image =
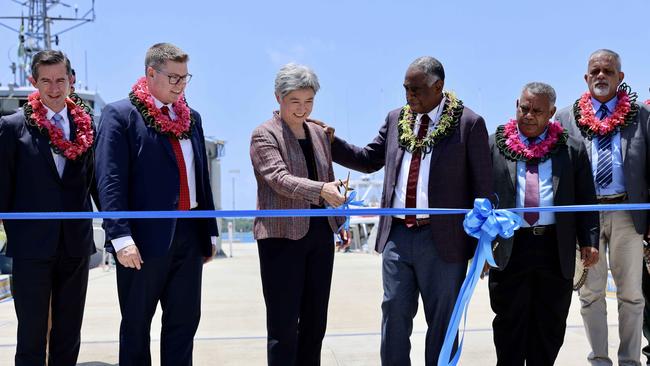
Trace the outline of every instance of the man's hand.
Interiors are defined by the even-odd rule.
[[[332,127],[321,121],[314,119],[309,118],[305,121],[312,123],[313,123],[323,128],[324,131],[328,136],[330,143],[334,142],[335,128]]]
[[[339,251],[347,249],[350,245],[350,241],[351,239],[349,230],[342,229],[339,231],[339,235],[342,241],[337,241],[336,244],[337,251]]]
[[[484,264],[482,271],[480,275],[480,279],[483,279],[488,276],[490,268],[490,266],[487,261]]]
[[[581,260],[582,260],[585,267],[586,268],[588,268],[597,263],[599,259],[599,253],[598,249],[591,247],[582,247],[581,249],[580,247],[581,256]]]
[[[117,252],[117,258],[120,264],[121,264],[125,267],[130,268],[134,268],[140,270],[143,263],[138,249],[135,244],[131,244],[121,249]]]
[[[213,244],[212,247],[212,253],[210,257],[204,257],[203,263],[205,264],[213,260],[214,256],[216,255],[217,247],[217,246]]]
[[[341,205],[345,202],[345,197],[338,192],[338,187],[342,185],[340,181],[335,181],[333,182],[329,182],[324,184],[321,191],[320,195],[329,205],[333,207],[337,207]]]

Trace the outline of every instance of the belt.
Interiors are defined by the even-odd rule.
[[[599,196],[598,195],[597,200],[599,204],[616,204],[621,203],[627,200],[627,193],[622,193],[620,194],[603,196]]]
[[[430,220],[431,219],[428,218],[424,219],[416,219],[416,221],[414,227],[422,227],[430,224]],[[406,226],[406,220],[401,218],[393,217],[392,219],[393,223],[397,223],[402,224]]]
[[[518,230],[522,233],[526,233],[531,234],[535,236],[539,236],[544,235],[548,233],[552,230],[555,230],[555,225],[546,225],[544,226],[522,227]]]

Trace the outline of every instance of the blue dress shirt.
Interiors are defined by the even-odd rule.
[[[552,159],[550,158],[545,161],[538,164],[539,190],[539,207],[549,206],[553,206],[554,202],[552,171]],[[518,160],[516,164],[517,170],[516,192],[517,190],[516,205],[517,208],[524,208],[526,177],[526,162]],[[539,219],[534,226],[555,224],[555,216],[553,212],[540,212]],[[549,130],[547,128],[541,135],[537,137],[536,143],[539,143],[545,139]],[[521,227],[531,227],[523,218],[523,213],[518,213],[522,218],[521,223]],[[528,138],[519,132],[520,139],[528,146]]]
[[[615,133],[612,134],[611,144],[612,154],[612,182],[607,187],[602,188],[595,182],[595,178],[597,173],[599,143],[599,139],[595,136],[592,140],[591,159],[592,169],[596,191],[597,196],[604,196],[624,193],[626,192],[624,175],[623,170],[623,163],[621,145],[621,136],[620,131],[618,128]],[[609,111],[608,116],[610,116],[614,110],[618,100],[616,96],[605,103]],[[592,104],[595,114],[601,108],[602,103],[592,97]]]

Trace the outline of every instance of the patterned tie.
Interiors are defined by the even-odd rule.
[[[62,177],[65,166],[66,161],[63,155],[59,155],[54,158],[55,165],[58,173],[60,177]],[[62,123],[63,117],[57,113],[52,116],[51,120],[56,127],[60,129],[63,135],[63,139],[68,140],[65,134]]]
[[[62,123],[63,119],[63,117],[59,114],[58,113],[53,115],[51,120],[52,120],[55,126],[61,130],[63,134],[63,138],[66,140],[68,140],[68,139],[65,135]]]
[[[534,163],[526,162],[526,171],[525,190],[524,207],[539,207],[539,184],[538,163]],[[524,220],[532,227],[539,219],[539,212],[524,212]],[[537,138],[529,138],[529,146],[535,146]]]
[[[190,210],[190,201],[188,181],[186,167],[182,149],[179,140],[173,136],[168,136],[169,140],[173,149],[179,171],[180,185],[180,195],[177,210],[184,211]],[[161,107],[161,112],[170,118],[169,110],[170,109],[166,106]]]
[[[417,186],[421,161],[421,150],[417,150],[412,153],[407,182],[407,186],[405,204],[405,208],[417,208]],[[419,141],[425,137],[428,130],[430,119],[427,114],[423,114],[420,120],[420,126],[418,130],[417,139]],[[417,224],[416,215],[406,215],[405,220],[406,226],[410,228]]]
[[[612,183],[612,151],[611,146],[612,132],[610,134],[598,137],[598,157],[596,178],[596,182],[600,188],[605,188]],[[600,120],[605,119],[610,112],[605,104],[602,104],[598,111]]]

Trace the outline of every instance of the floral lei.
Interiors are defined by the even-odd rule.
[[[91,148],[94,142],[95,133],[91,114],[87,112],[91,109],[84,104],[81,98],[76,97],[74,101],[68,97],[65,101],[68,110],[72,117],[75,127],[74,141],[66,140],[62,130],[46,118],[47,110],[41,101],[39,90],[32,92],[28,97],[28,101],[23,107],[27,125],[36,127],[44,135],[48,136],[50,141],[50,145],[53,151],[69,160],[75,160],[81,156]]]
[[[584,93],[574,104],[573,109],[574,116],[578,127],[584,137],[591,139],[595,136],[605,136],[620,128],[624,128],[632,122],[636,116],[638,111],[638,107],[635,103],[637,99],[637,94],[631,91],[631,88],[623,82],[618,89],[617,94],[618,100],[615,108],[612,114],[603,120],[596,119],[591,100],[591,94],[588,92]]]
[[[423,156],[431,152],[434,146],[442,140],[452,134],[458,125],[464,108],[463,102],[459,99],[451,92],[444,91],[445,102],[441,116],[434,130],[429,133],[423,139],[418,140],[412,128],[415,124],[416,114],[413,114],[409,105],[405,105],[401,110],[398,121],[399,146],[411,153],[421,152]]]
[[[508,159],[512,161],[521,161],[535,163],[544,162],[562,146],[566,144],[568,136],[567,132],[558,121],[548,123],[547,137],[541,142],[531,147],[526,145],[520,138],[516,120],[510,120],[507,124],[499,126],[496,132],[495,143],[500,152]]]
[[[195,122],[183,93],[178,101],[171,105],[178,119],[172,121],[169,116],[164,115],[156,106],[154,100],[149,91],[145,77],[141,77],[133,86],[129,96],[131,102],[141,114],[146,125],[159,133],[175,137],[178,139],[188,139],[191,134],[191,129]]]

